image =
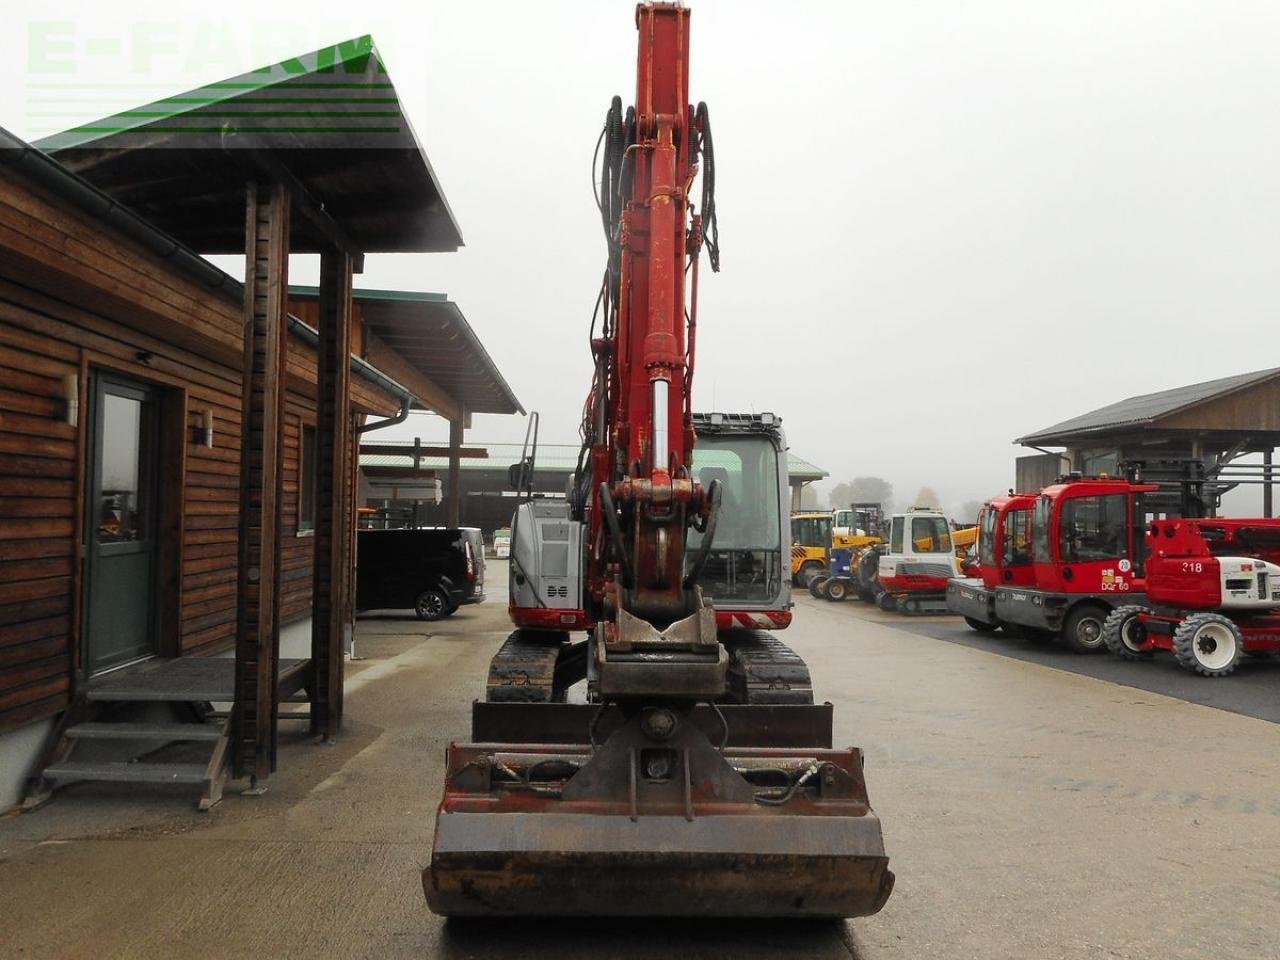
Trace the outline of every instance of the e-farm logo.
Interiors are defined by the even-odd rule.
[[[227,135],[268,132],[284,134],[350,134],[370,145],[382,135],[403,133],[402,113],[397,96],[369,35],[315,47],[315,29],[272,20],[234,29],[229,24],[140,21],[99,32],[71,21],[47,20],[27,24],[27,128],[32,138],[71,133],[78,139],[139,130],[163,130],[171,143],[199,134],[217,134],[225,147]]]

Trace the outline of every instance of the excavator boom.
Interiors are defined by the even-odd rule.
[[[430,907],[445,915],[532,915],[861,916],[879,911],[893,888],[879,823],[868,802],[859,749],[832,749],[830,705],[815,705],[804,661],[768,634],[721,625],[785,625],[790,620],[782,559],[779,473],[786,442],[773,415],[711,415],[698,423],[708,439],[695,477],[695,423],[691,405],[700,253],[718,268],[710,121],[705,105],[689,106],[689,10],[676,3],[646,3],[637,8],[638,47],[635,106],[624,114],[615,97],[601,135],[599,208],[609,245],[598,332],[591,341],[596,370],[583,417],[584,452],[568,501],[531,501],[518,508],[512,531],[511,612],[517,628],[493,660],[485,701],[474,704],[472,743],[452,743],[424,889]],[[584,679],[587,702],[568,703],[567,689]],[[690,195],[702,163],[702,201],[695,214]],[[729,604],[721,616],[704,586]],[[569,630],[588,630],[587,639],[573,643]]]

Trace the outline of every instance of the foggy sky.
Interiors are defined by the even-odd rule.
[[[776,3],[704,0],[693,4],[691,98],[709,103],[715,136],[723,272],[702,271],[695,407],[779,412],[794,451],[842,480],[871,473],[893,482],[900,504],[928,484],[952,507],[1002,491],[1013,481],[1014,437],[1126,396],[1272,365],[1280,249],[1279,6],[1271,3],[1101,2]],[[576,443],[578,414],[590,377],[587,331],[606,252],[588,182],[592,149],[611,94],[632,102],[635,33],[630,0],[330,5],[284,0],[271,5],[180,1],[136,15],[173,26],[175,53],[147,60],[148,90],[100,88],[95,103],[66,103],[65,127],[368,31],[374,39],[461,226],[467,246],[457,254],[370,256],[357,286],[441,290],[458,302],[526,408],[542,411],[544,441]],[[12,53],[0,68],[0,125],[35,140],[26,37],[16,28],[3,42]],[[83,37],[129,30],[128,2],[107,11],[74,1],[56,9]],[[523,421],[478,416],[467,442],[520,440]],[[440,418],[414,417],[397,436],[442,439]],[[138,64],[103,62],[87,76],[136,81]],[[315,282],[316,263],[301,256],[291,266],[294,282]]]

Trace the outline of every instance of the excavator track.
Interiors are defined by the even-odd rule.
[[[721,635],[721,641],[729,652],[729,693],[734,702],[746,704],[812,704],[814,700],[809,670],[803,659],[777,637],[765,631],[744,631],[728,631]]]
[[[557,663],[567,646],[568,634],[555,632],[515,630],[508,637],[491,660],[486,686],[486,700],[492,702],[557,702],[563,699],[563,691],[556,682]]]

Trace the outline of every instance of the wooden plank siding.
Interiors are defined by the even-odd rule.
[[[0,164],[0,732],[54,715],[68,704],[80,668],[82,564],[90,390],[87,375],[105,369],[156,386],[180,414],[168,427],[185,453],[162,465],[166,495],[180,497],[178,521],[165,527],[176,535],[168,579],[160,578],[175,612],[159,650],[203,657],[229,648],[235,633],[241,425],[242,306],[233,294],[209,289],[162,258]],[[293,336],[289,342],[284,445],[284,550],[281,591],[283,623],[310,613],[312,538],[298,535],[298,479],[301,424],[315,422],[315,350]],[[354,408],[381,417],[397,411],[399,400],[359,376],[352,378]],[[81,404],[78,426],[67,425],[63,377],[78,376]],[[213,411],[214,447],[197,442],[205,410]]]

